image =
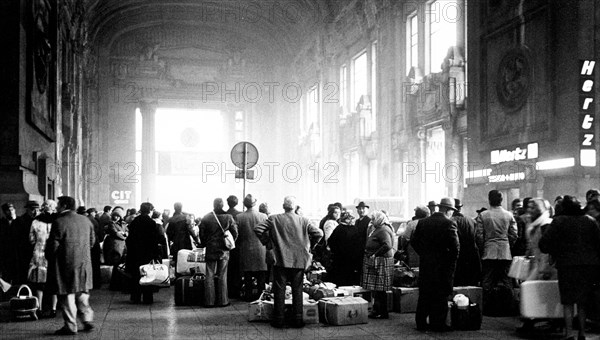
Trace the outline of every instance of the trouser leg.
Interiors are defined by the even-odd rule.
[[[64,323],[64,327],[65,327],[74,332],[77,332],[77,323],[76,319],[77,307],[75,301],[75,294],[69,294],[65,295],[59,295],[60,307],[62,312]]]
[[[215,273],[217,269],[217,261],[206,261],[206,268],[205,291],[205,306],[210,307],[215,305],[215,285],[214,281]]]
[[[286,277],[286,273],[284,268],[275,266],[273,268],[273,283],[274,305],[273,322],[282,324],[284,320],[285,297]]]
[[[429,299],[429,295],[427,292],[421,291],[418,298],[417,307],[415,318],[417,327],[420,330],[424,330],[428,328],[427,318],[429,315],[430,303]]]
[[[89,299],[90,295],[84,292],[76,293],[76,304],[79,315],[81,320],[85,323],[89,323],[93,321],[94,313],[92,309],[89,304]]]
[[[295,322],[303,322],[303,289],[302,291],[303,283],[303,269],[287,269],[290,273],[290,277],[292,292],[292,301],[293,317]],[[285,284],[284,289],[285,291]]]
[[[217,261],[217,273],[218,277],[217,281],[218,285],[218,288],[216,292],[216,305],[226,305],[229,303],[228,286],[228,266],[229,260],[227,259]]]
[[[436,296],[432,298],[430,306],[430,312],[429,316],[430,322],[430,328],[442,328],[446,326],[446,321],[448,309],[448,302],[445,296]]]

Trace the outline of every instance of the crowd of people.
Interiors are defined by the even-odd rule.
[[[493,190],[488,193],[489,208],[478,209],[475,219],[461,214],[462,205],[460,199],[448,198],[415,207],[413,219],[398,228],[393,227],[385,211],[369,211],[370,207],[362,201],[356,207],[356,216],[339,203],[329,204],[327,214],[318,225],[305,217],[293,196],[284,197],[282,214],[271,214],[265,202],[256,209],[257,201],[251,194],[243,198],[244,212],[237,210],[238,200],[234,195],[227,198],[227,212],[222,198],[215,198],[212,211],[200,218],[185,212],[181,203],[175,203],[173,216],[167,209],[160,214],[150,202],[142,203],[139,210],[107,206],[98,214],[95,208],[76,207],[74,198],[65,196],[43,202],[28,201],[23,215],[17,217],[12,203],[2,204],[4,216],[0,221],[0,278],[14,285],[28,284],[35,290],[40,302],[45,294],[52,294],[49,311],[38,310],[39,317],[54,317],[59,303],[66,324],[56,334],[74,334],[78,331],[75,317],[78,311],[86,332],[93,329],[93,312],[89,304],[89,290],[101,287],[100,261],[114,266],[110,289],[128,289],[131,303],[153,303],[154,286],[139,286],[139,267],[152,261],[172,258],[177,264],[177,252],[182,249],[205,248],[206,271],[205,290],[205,307],[221,307],[229,305],[229,298],[256,299],[267,283],[271,281],[274,298],[273,327],[302,327],[302,289],[305,270],[317,260],[326,268],[329,280],[339,286],[359,285],[373,292],[374,303],[370,318],[388,319],[387,293],[392,287],[395,265],[398,261],[419,269],[419,296],[416,315],[417,330],[447,331],[448,299],[455,286],[481,286],[483,290],[483,311],[492,311],[513,300],[513,288],[516,282],[507,275],[514,256],[531,256],[535,263],[526,280],[559,280],[560,302],[564,305],[565,335],[572,338],[575,303],[580,324],[578,338],[585,338],[586,307],[600,282],[600,191],[588,190],[584,207],[574,196],[558,196],[553,205],[543,198],[516,199],[512,203],[512,212],[502,209],[503,197],[500,191]],[[292,288],[293,311],[290,321],[284,317],[284,296],[287,282]],[[235,249],[229,249],[223,239],[227,231],[237,240]],[[129,275],[128,287],[121,287],[121,271]],[[530,329],[534,323],[527,319],[521,329]]]

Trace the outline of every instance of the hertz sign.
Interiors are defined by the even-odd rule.
[[[580,136],[579,140],[580,146],[580,165],[588,167],[596,167],[596,151],[595,144],[596,144],[595,127],[595,61],[587,60],[580,60],[579,95],[579,110]]]

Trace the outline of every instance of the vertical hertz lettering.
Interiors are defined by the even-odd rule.
[[[595,130],[595,61],[587,60],[580,60],[580,64],[579,87],[578,91],[579,95],[579,112],[580,132],[579,136],[580,150],[580,164],[583,166],[592,167],[596,167]]]

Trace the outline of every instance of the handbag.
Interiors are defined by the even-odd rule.
[[[523,256],[515,256],[512,260],[508,275],[510,277],[519,280],[523,280],[527,279],[531,271],[533,263],[533,257]]]
[[[152,260],[149,264],[143,265],[139,267],[141,277],[138,283],[142,286],[149,286],[170,287],[170,279],[169,270],[168,266],[158,262],[159,261]]]
[[[39,301],[37,297],[32,295],[31,289],[26,285],[21,285],[17,293],[16,297],[11,298],[9,303],[10,305],[10,309],[15,315],[20,314],[30,314],[35,320],[37,317],[35,314],[39,307]],[[26,289],[28,293],[27,295],[21,295],[21,290]]]
[[[394,265],[393,276],[393,287],[405,287],[410,288],[418,286],[418,274],[411,268],[405,263],[401,261],[399,265]]]
[[[213,214],[224,234],[225,247],[229,250],[231,250],[235,248],[236,247],[235,242],[235,240],[233,236],[229,230],[224,230],[217,216],[213,210]]]

